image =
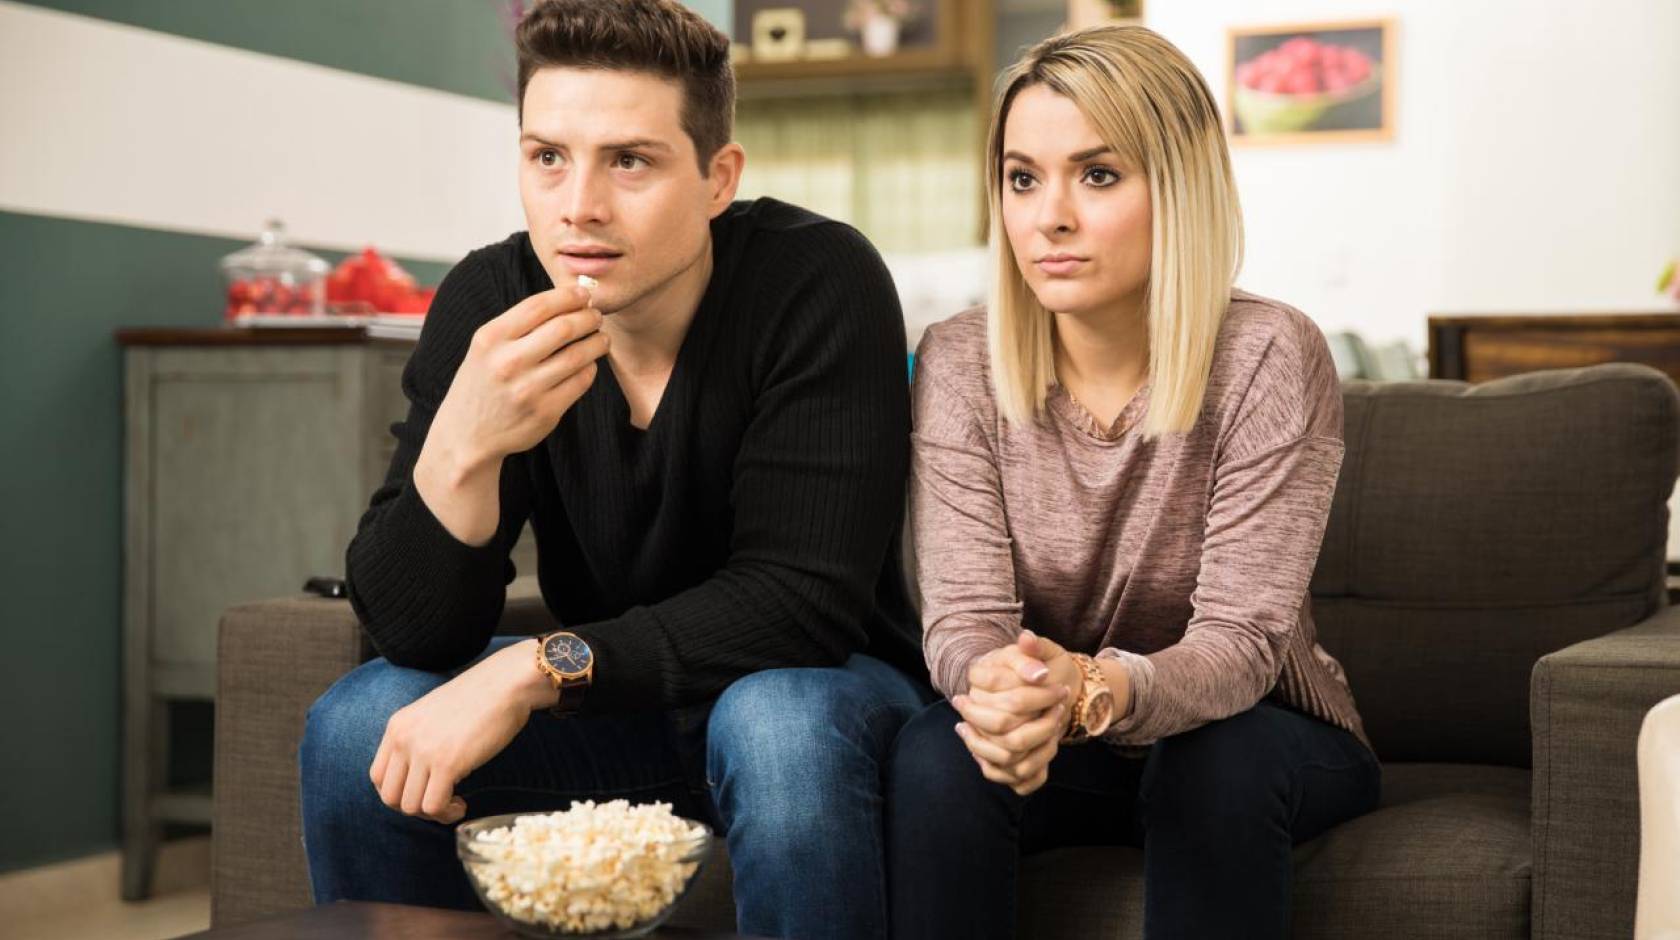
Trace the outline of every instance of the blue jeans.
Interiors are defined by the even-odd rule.
[[[887,924],[882,812],[882,774],[886,757],[901,726],[934,697],[931,691],[882,662],[856,654],[841,668],[768,670],[741,678],[711,704],[675,711],[559,719],[538,711],[505,750],[466,777],[457,787],[470,819],[502,813],[564,809],[575,799],[666,801],[680,814],[707,822],[725,835],[732,861],[739,928],[743,933],[801,938],[885,936]],[[402,668],[376,658],[341,678],[311,707],[299,755],[304,842],[316,904],[351,898],[478,910],[479,905],[456,858],[452,827],[405,815],[382,804],[368,774],[390,715],[453,678],[449,675]],[[497,636],[484,655],[522,639]]]
[[[1051,764],[1046,786],[1025,798],[985,779],[954,728],[960,717],[947,701],[929,708],[906,725],[894,748],[888,772],[887,815],[891,905],[895,938],[990,938],[1016,935],[1017,860],[1025,854],[1068,845],[1142,845],[1145,855],[1145,938],[1284,938],[1289,933],[1293,846],[1377,806],[1381,772],[1375,756],[1352,734],[1306,715],[1263,701],[1244,713],[1156,742],[1144,757],[1128,756],[1099,742],[1062,748]],[[1035,936],[1034,924],[1020,924],[1021,936]],[[1092,905],[1112,903],[1093,896]]]

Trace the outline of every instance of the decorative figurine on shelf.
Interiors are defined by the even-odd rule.
[[[1142,22],[1143,18],[1143,0],[1069,0],[1066,28],[1072,30],[1118,21]]]
[[[796,60],[804,56],[806,41],[806,24],[804,11],[795,7],[781,7],[757,11],[752,18],[751,52],[754,59],[761,61],[785,61]]]
[[[901,32],[905,24],[914,18],[918,12],[915,4],[908,0],[849,0],[845,14],[845,27],[859,35],[862,48],[865,54],[872,57],[887,57],[896,53]]]
[[[1676,259],[1667,265],[1660,276],[1657,286],[1658,291],[1680,304],[1680,259]]]

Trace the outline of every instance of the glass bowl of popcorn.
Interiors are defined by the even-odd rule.
[[[578,801],[567,811],[497,815],[473,820],[456,827],[457,853],[480,900],[505,926],[526,937],[631,938],[649,934],[666,920],[692,884],[711,847],[713,835],[706,825],[672,814],[669,803],[633,804],[619,800],[605,803]]]

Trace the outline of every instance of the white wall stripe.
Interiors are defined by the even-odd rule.
[[[524,226],[516,188],[516,117],[512,106],[0,0],[0,210],[251,239],[270,215],[284,218],[296,240],[349,251],[371,243],[390,253],[447,262]]]

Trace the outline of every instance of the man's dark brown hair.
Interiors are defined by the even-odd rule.
[[[732,138],[736,83],[730,63],[728,38],[701,16],[675,0],[541,0],[519,23],[517,34],[518,77],[517,91],[521,120],[523,100],[531,76],[540,68],[555,67],[641,71],[679,82],[683,93],[681,124],[695,145],[702,175],[708,174],[710,158]]]

